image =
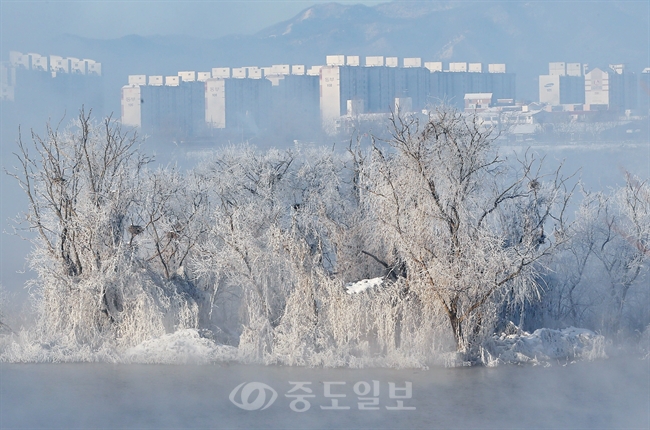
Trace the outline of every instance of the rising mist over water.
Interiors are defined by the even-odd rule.
[[[567,428],[644,428],[648,426],[648,392],[643,382],[649,378],[647,363],[634,360],[613,360],[609,362],[586,363],[548,368],[513,367],[460,369],[388,370],[305,369],[249,366],[112,366],[103,364],[89,365],[2,365],[2,426],[10,428],[86,428],[97,427],[124,428],[136,426],[150,428],[342,428],[468,428]],[[245,381],[260,381],[278,392],[277,400],[266,410],[248,411],[237,408],[228,399],[231,390]],[[358,410],[352,386],[359,381],[380,382],[380,410]],[[286,393],[292,386],[289,381],[311,382],[314,397],[308,399],[311,408],[301,413],[292,411]],[[416,410],[392,411],[384,409],[396,402],[389,398],[388,382],[402,386],[405,381],[412,381],[412,398],[403,402]],[[324,410],[320,407],[333,403],[324,394],[323,381],[346,382],[336,386],[340,406],[349,406],[350,410]]]

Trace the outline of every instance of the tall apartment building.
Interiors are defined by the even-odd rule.
[[[549,63],[549,71],[548,75],[539,75],[539,99],[540,103],[548,104],[552,106],[556,106],[568,104],[581,104],[585,103],[585,78],[583,75],[583,65],[580,63],[572,63],[557,62],[553,63]]]
[[[305,140],[313,138],[314,130],[320,130],[320,111],[319,76],[308,75],[298,74],[285,75],[282,79],[278,80],[278,84],[271,88],[271,108],[267,115],[268,126],[276,135],[287,136],[292,135],[291,139],[301,139]]]
[[[435,100],[444,102],[460,109],[464,108],[465,100],[464,102],[465,94],[488,93],[492,93],[494,101],[502,100],[514,103],[516,96],[516,75],[512,73],[500,72],[490,72],[486,73],[470,72],[444,72],[437,71],[430,74],[430,88],[429,97]]]
[[[368,102],[368,86],[367,81],[368,77],[365,68],[357,66],[347,66],[329,65],[321,68],[319,86],[320,84],[320,109],[321,117],[324,122],[334,120],[345,114],[347,111],[348,100],[359,100],[357,113],[364,113]]]
[[[422,109],[426,104],[428,85],[427,78],[429,74],[427,69],[415,67],[403,68],[376,65],[367,67],[351,66],[326,66],[322,68],[320,80],[320,104],[322,117],[325,121],[334,120],[347,113],[348,109],[348,101],[354,101],[355,113],[380,113],[389,112],[394,109],[395,99],[409,97],[412,101],[412,109]],[[380,57],[370,57],[369,63],[381,64]]]
[[[210,129],[239,129],[243,131],[255,133],[261,127],[265,126],[265,113],[270,107],[270,94],[271,82],[264,79],[236,78],[210,78],[203,81],[187,81],[172,79],[177,77],[166,77],[164,85],[157,85],[158,79],[154,75],[153,84],[133,83],[122,88],[122,123],[131,126],[140,127],[147,133],[186,137],[199,137],[208,133]]]
[[[66,113],[75,112],[84,105],[88,109],[92,108],[97,112],[103,111],[103,85],[101,67],[101,63],[89,59],[67,58],[53,55],[47,56],[34,53],[25,54],[15,51],[10,51],[9,60],[1,63],[0,68],[0,100],[4,103],[10,103],[12,111],[17,113],[27,111],[31,114],[37,114],[52,117],[58,117]]]
[[[611,65],[607,68],[595,68],[588,70],[587,65],[578,63],[549,63],[549,74],[539,76],[539,102],[554,106],[584,104],[584,110],[608,110],[621,112],[638,109],[639,81],[635,73],[631,73],[621,64]]]
[[[590,110],[606,110],[609,108],[610,98],[609,73],[598,68],[594,68],[585,74],[585,104],[588,105]]]
[[[610,110],[622,113],[628,110],[637,110],[639,106],[638,101],[640,81],[635,73],[629,72],[624,65],[610,65],[608,70],[603,70],[599,68],[594,68],[585,75],[585,103],[590,110]]]
[[[204,97],[204,120],[208,127],[214,129],[237,129],[249,133],[255,133],[260,129],[268,126],[268,113],[271,108],[271,94],[272,82],[266,79],[242,78],[231,78],[227,79],[217,78],[211,78],[205,82]]]
[[[425,108],[431,101],[429,93],[431,72],[427,69],[418,65],[406,66],[397,74],[396,93],[396,97],[405,97],[411,99],[412,106],[412,110],[419,111]],[[419,64],[419,58],[415,59],[404,58],[404,63],[409,65],[409,59],[411,63]]]
[[[637,93],[637,98],[638,108],[641,115],[650,115],[650,67],[643,70],[639,77]]]
[[[515,96],[515,75],[507,72],[504,64],[491,64],[486,68],[480,63],[452,63],[445,72],[441,62],[424,62],[419,58],[403,58],[401,68],[398,57],[368,57],[362,60],[357,56],[327,55],[327,66],[277,65],[263,67],[215,68],[210,72],[182,71],[176,76],[156,76],[132,75],[122,90],[122,122],[127,125],[141,127],[148,133],[170,133],[174,130],[181,135],[194,136],[220,129],[240,131],[244,134],[256,134],[264,129],[274,134],[291,135],[301,138],[309,137],[315,128],[326,127],[346,115],[419,112],[429,105],[442,101],[464,108],[465,94],[490,93],[495,100],[507,100],[513,103]]]
[[[447,71],[442,71],[442,63],[425,62],[423,68],[421,58],[408,58],[403,60],[404,68],[396,67],[397,63],[392,57],[366,57],[366,67],[348,66],[344,56],[333,56],[327,58],[329,64],[321,70],[321,114],[324,123],[331,122],[346,114],[349,110],[358,113],[385,113],[395,109],[397,99],[410,99],[410,109],[417,111],[424,109],[428,104],[442,101],[464,109],[464,96],[468,93],[493,93],[495,99],[514,101],[516,95],[515,86],[515,74],[505,73],[505,65],[489,65],[487,74],[482,72],[483,66],[477,63],[451,63]]]
[[[205,97],[204,83],[191,80],[185,81],[181,80],[177,85],[148,85],[140,86],[141,120],[141,129],[148,134],[158,134],[173,135],[181,137],[198,135],[204,128]]]
[[[638,107],[638,90],[639,82],[636,73],[630,71],[622,64],[611,64],[608,72],[609,76],[610,94],[610,109],[617,111],[622,113],[627,110],[636,110]]]

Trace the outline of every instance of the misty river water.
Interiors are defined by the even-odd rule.
[[[431,428],[650,428],[650,361],[628,358],[564,365],[557,363],[550,367],[504,366],[493,368],[432,368],[427,370],[290,368],[286,367],[218,364],[210,365],[14,364],[1,364],[0,369],[0,428],[231,428],[235,429],[390,428],[408,429]],[[297,395],[305,395],[303,403],[293,403]],[[242,392],[247,386],[255,389],[247,394]],[[233,404],[250,405],[248,411]]]

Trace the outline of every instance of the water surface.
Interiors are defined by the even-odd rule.
[[[330,428],[390,429],[461,428],[650,428],[650,361],[624,359],[567,365],[557,364],[552,367],[440,368],[424,370],[364,369],[322,369],[228,365],[193,366],[187,365],[33,364],[4,364],[0,366],[0,428],[136,428],[301,429]],[[229,400],[230,392],[244,382],[262,382],[277,391],[277,399],[265,409],[252,411],[240,409]],[[309,382],[314,397],[307,398],[311,407],[304,412],[293,412],[290,406],[293,399],[285,396],[294,386],[289,382]],[[379,385],[378,410],[359,410],[359,397],[354,391],[355,383],[367,382],[356,387],[361,390]],[[405,407],[415,407],[415,410],[387,410],[398,401],[390,396],[389,383],[394,383],[396,388],[405,387],[406,380],[412,383],[411,397],[402,400]],[[330,384],[330,394],[338,394],[338,405],[351,407],[344,410],[325,410],[320,407],[332,405],[332,398],[325,397],[325,386],[329,381],[346,384]],[[395,395],[407,395],[406,391],[394,390]],[[241,403],[241,390],[233,398]],[[270,392],[266,392],[266,404],[271,398]]]

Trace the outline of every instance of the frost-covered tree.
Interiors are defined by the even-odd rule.
[[[260,154],[250,148],[233,148],[222,152],[201,169],[201,175],[208,181],[213,208],[209,221],[208,237],[199,246],[199,257],[195,263],[197,271],[203,276],[211,275],[216,283],[222,288],[239,287],[247,294],[252,294],[263,318],[274,321],[283,298],[281,275],[272,264],[273,254],[270,248],[271,226],[288,223],[288,214],[282,201],[284,194],[285,175],[293,162],[291,153],[275,151],[267,154]]]
[[[649,292],[647,288],[641,288],[647,275],[648,247],[650,235],[650,202],[647,184],[628,174],[624,187],[606,192],[585,193],[570,234],[572,239],[567,242],[556,258],[553,267],[555,274],[552,278],[547,298],[551,318],[557,321],[601,330],[613,337],[619,337],[623,333],[643,329],[650,321],[650,316],[640,304],[646,300]]]
[[[587,193],[575,222],[566,222],[566,210],[573,191],[559,169],[543,175],[542,161],[527,153],[522,158],[508,159],[499,154],[490,132],[475,118],[441,106],[426,119],[393,117],[391,138],[350,146],[347,153],[298,145],[294,149],[260,151],[246,145],[221,149],[199,166],[184,171],[171,167],[150,169],[134,135],[124,132],[110,118],[98,125],[83,112],[71,126],[62,130],[49,128],[45,137],[33,134],[31,144],[19,140],[18,169],[12,172],[29,199],[23,222],[33,233],[34,250],[28,259],[39,277],[32,283],[38,315],[36,344],[87,358],[113,353],[182,328],[209,329],[201,332],[219,342],[238,344],[240,358],[265,363],[347,365],[377,364],[414,365],[476,359],[483,341],[511,319],[542,308],[558,325],[583,324],[615,334],[625,329],[642,330],[650,321],[641,299],[650,293],[641,287],[646,275],[650,231],[648,186],[630,176],[626,187],[613,193]],[[348,295],[347,283],[371,278],[370,290]],[[542,295],[545,302],[532,305]]]
[[[25,144],[20,137],[17,157],[21,167],[14,175],[29,198],[29,209],[25,216],[28,227],[38,233],[38,243],[60,266],[61,273],[72,277],[94,269],[100,270],[108,263],[123,240],[126,217],[138,191],[138,174],[147,161],[136,152],[136,136],[123,134],[108,118],[102,125],[94,124],[83,111],[72,127],[61,130],[47,126],[47,136],[42,137],[32,133],[32,145]]]
[[[643,264],[647,257],[644,252],[645,245],[648,241],[648,235],[643,230],[643,219],[648,217],[648,205],[638,198],[640,189],[634,186],[628,181],[625,187],[609,198],[603,198],[604,202],[599,211],[595,232],[596,245],[593,250],[594,257],[598,260],[605,288],[603,297],[605,304],[602,315],[603,321],[602,325],[608,334],[616,336],[621,329],[621,322],[631,288],[636,282],[642,273]]]
[[[593,320],[597,311],[597,307],[601,300],[599,294],[594,294],[596,288],[595,284],[599,278],[594,266],[594,250],[597,245],[597,226],[600,215],[607,203],[607,199],[601,194],[584,193],[582,201],[575,215],[576,221],[563,231],[568,240],[560,246],[549,265],[549,269],[545,275],[545,287],[544,302],[541,306],[545,315],[540,318],[542,324],[546,326],[563,326],[570,325],[580,327],[586,326],[594,328]]]
[[[35,233],[33,240],[34,249],[29,258],[30,266],[39,275],[34,287],[41,341],[96,349],[108,343],[126,346],[179,327],[196,325],[197,304],[173,282],[166,282],[168,269],[161,275],[137,245],[137,239],[148,230],[162,229],[163,219],[144,225],[137,224],[138,214],[151,212],[140,208],[143,204],[151,207],[149,200],[164,200],[164,193],[170,186],[155,188],[155,179],[147,180],[146,165],[150,160],[138,150],[139,140],[135,134],[124,132],[110,117],[99,124],[83,111],[70,126],[63,129],[48,127],[45,137],[32,133],[31,144],[19,139],[17,156],[19,168],[11,172],[27,195],[29,206],[24,215],[24,226]],[[160,249],[164,263],[171,259],[168,249]]]
[[[0,283],[0,334],[7,331],[11,332],[13,331],[6,323],[6,315],[4,314],[6,310],[6,302],[7,304],[6,292],[3,286]]]
[[[204,237],[207,228],[210,211],[208,183],[204,178],[192,171],[181,173],[174,166],[149,172],[144,176],[144,187],[146,191],[138,201],[134,222],[142,231],[130,231],[130,243],[139,245],[145,259],[161,271],[166,279],[186,275],[185,266],[192,251]]]
[[[342,163],[334,154],[305,148],[282,152],[274,150],[261,153],[249,147],[224,149],[198,170],[210,185],[210,193],[213,208],[206,239],[198,247],[198,253],[193,265],[199,275],[212,281],[215,291],[239,299],[244,309],[243,327],[240,345],[247,344],[254,356],[259,358],[269,354],[273,351],[276,327],[288,337],[288,332],[300,327],[287,321],[309,320],[313,323],[300,326],[312,331],[318,318],[317,292],[319,280],[336,270],[338,248],[336,238],[341,229],[339,222],[345,214],[346,202],[340,191]]]
[[[537,299],[539,295],[539,287],[536,281],[536,263],[555,249],[558,240],[551,224],[561,225],[562,213],[570,192],[565,189],[566,181],[557,173],[547,178],[540,176],[539,161],[531,157],[518,161],[518,167],[511,166],[497,153],[489,130],[484,130],[477,118],[465,116],[449,108],[438,108],[424,124],[415,119],[394,118],[393,137],[386,142],[376,142],[369,156],[364,160],[359,182],[362,204],[366,207],[368,227],[405,266],[407,289],[421,300],[429,312],[445,314],[458,351],[468,353],[486,336],[493,333],[500,307],[509,299],[520,301]]]

